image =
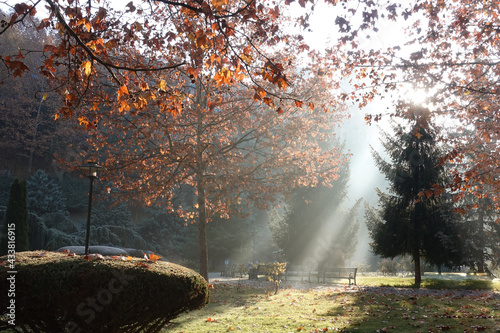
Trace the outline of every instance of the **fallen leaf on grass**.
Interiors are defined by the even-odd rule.
[[[145,259],[148,261],[152,261],[156,262],[157,260],[162,258],[163,257],[154,254],[154,252],[150,253],[152,254],[146,255],[143,251],[144,256],[144,260]]]
[[[209,316],[205,321],[206,322],[218,322],[218,320],[210,318]]]
[[[84,259],[91,260],[102,260],[105,258],[100,254],[89,254],[84,256]],[[68,256],[72,256],[72,254],[68,254]],[[74,256],[74,253],[73,254]]]

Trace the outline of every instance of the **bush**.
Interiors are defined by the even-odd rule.
[[[24,331],[47,332],[158,332],[171,320],[183,312],[200,308],[207,304],[209,295],[208,284],[200,275],[193,271],[172,263],[148,261],[141,259],[119,257],[87,260],[85,256],[74,256],[53,252],[24,252],[16,254],[15,271],[15,324]],[[7,297],[1,297],[0,329],[9,328],[8,301]],[[0,266],[0,290],[9,290],[8,271],[8,261],[5,266]]]
[[[16,251],[25,251],[29,250],[28,212],[26,188],[26,182],[16,179],[11,186],[11,190],[5,215],[5,219],[0,237],[0,255],[11,253],[13,245]],[[10,242],[10,237],[13,237],[15,244]],[[14,232],[14,237],[9,234]]]
[[[388,275],[396,275],[398,270],[397,267],[398,262],[395,260],[384,259],[378,264],[380,273],[385,276]]]

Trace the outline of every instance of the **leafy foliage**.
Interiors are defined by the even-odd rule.
[[[288,263],[271,262],[273,263],[267,263],[266,266],[266,275],[267,279],[273,283],[275,288],[275,294],[277,294],[279,289],[279,287],[282,281],[282,278],[286,270],[287,264]]]
[[[279,6],[265,2],[258,5],[244,1],[209,1],[181,3],[160,1],[150,4],[130,4],[120,10],[109,8],[110,4],[97,1],[75,6],[72,1],[58,1],[46,0],[48,15],[39,22],[32,23],[28,20],[36,14],[40,2],[33,5],[17,4],[10,16],[4,19],[0,34],[5,34],[20,23],[27,23],[33,29],[59,33],[61,37],[50,41],[43,46],[44,61],[39,71],[61,95],[63,101],[57,116],[74,115],[80,124],[88,128],[96,126],[100,117],[96,114],[81,112],[83,104],[96,111],[109,106],[111,101],[116,99],[112,109],[124,111],[140,110],[147,105],[156,105],[175,114],[183,110],[184,94],[162,76],[186,73],[194,84],[201,76],[206,76],[218,86],[234,85],[243,82],[256,92],[256,98],[280,112],[285,104],[305,104],[289,96],[290,81],[286,69],[292,67],[287,60],[291,57],[279,58],[267,51],[292,48],[298,53],[309,50],[301,36],[297,36],[280,29],[289,20]],[[0,59],[13,76],[22,77],[29,68],[23,59],[25,53],[21,52],[18,57],[3,55]],[[104,82],[108,88],[104,91],[98,87]],[[133,50],[144,50],[141,54]],[[269,86],[276,86],[275,92]]]
[[[451,134],[442,138],[455,149],[445,156],[449,161],[460,162],[453,171],[454,177],[450,184],[453,189],[481,193],[496,198],[500,184],[499,170],[497,164],[499,153],[499,114],[500,96],[497,84],[500,76],[499,49],[497,28],[500,23],[500,7],[497,1],[420,1],[404,3],[393,1],[387,3],[376,1],[359,2],[355,1],[341,2],[346,10],[340,11],[336,23],[341,31],[341,36],[332,47],[328,56],[341,71],[339,77],[348,77],[354,90],[344,93],[343,98],[364,106],[377,95],[395,95],[405,99],[408,91],[423,89],[428,95],[425,103],[434,112],[442,116],[449,128]],[[381,32],[386,32],[384,43],[372,43]],[[367,116],[368,121],[380,119],[381,113]],[[402,31],[399,39],[395,31]]]
[[[159,332],[164,325],[184,311],[194,310],[205,306],[209,297],[209,287],[207,282],[195,272],[178,265],[159,261],[117,257],[99,259],[92,257],[74,256],[62,253],[48,252],[23,252],[17,254],[16,269],[16,325],[24,330],[29,329],[35,332],[61,332],[79,329],[88,332]],[[4,315],[7,313],[8,297],[2,297],[0,302],[2,307],[0,329],[9,327]],[[0,270],[1,286],[2,290],[8,290],[7,267],[3,266]]]
[[[326,113],[318,109],[309,110],[293,107],[285,114],[281,115],[255,102],[250,94],[242,87],[221,87],[205,77],[197,78],[196,84],[190,84],[186,77],[181,76],[175,80],[176,84],[183,87],[185,97],[182,113],[173,115],[171,111],[147,106],[141,113],[133,114],[124,119],[116,119],[114,114],[105,115],[106,124],[94,133],[92,146],[101,146],[100,153],[106,161],[107,177],[120,187],[118,194],[125,200],[132,198],[146,205],[158,205],[175,212],[187,222],[198,222],[200,237],[200,267],[205,277],[208,273],[207,266],[206,224],[216,217],[227,218],[232,215],[238,215],[246,204],[262,209],[272,205],[280,193],[286,193],[298,185],[328,182],[336,176],[336,165],[341,161],[337,147],[320,148],[334,139],[332,129],[342,116],[343,106],[332,105],[333,109]],[[328,79],[297,80],[297,90],[312,101],[329,99]],[[186,196],[186,202],[177,198],[182,195]],[[111,139],[115,144],[109,145]]]
[[[56,119],[70,117],[91,134],[91,146],[101,150],[92,156],[102,155],[114,183],[144,203],[163,205],[190,221],[197,219],[200,233],[200,269],[207,278],[206,224],[214,216],[228,217],[230,211],[245,201],[255,203],[260,208],[265,208],[275,200],[277,193],[283,193],[298,185],[317,183],[318,177],[326,181],[335,176],[336,151],[321,152],[317,146],[327,141],[332,132],[328,128],[341,118],[342,107],[333,101],[330,87],[336,83],[323,70],[326,66],[319,55],[311,53],[305,66],[299,56],[309,50],[302,37],[280,29],[292,21],[279,6],[266,2],[258,3],[243,1],[189,1],[185,3],[162,1],[135,6],[132,2],[121,11],[114,11],[109,4],[91,1],[75,7],[75,2],[46,0],[48,16],[33,28],[45,31],[56,31],[60,35],[43,46],[43,64],[38,70],[62,99]],[[4,34],[36,14],[36,5],[17,4],[0,33]],[[174,206],[171,200],[181,186],[190,186],[198,199],[196,207]],[[0,59],[13,76],[22,76],[29,69],[21,52],[17,58],[0,55]],[[293,53],[279,50],[295,49]]]

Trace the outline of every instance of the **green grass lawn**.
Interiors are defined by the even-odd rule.
[[[210,303],[204,309],[184,314],[172,322],[163,332],[267,332],[441,332],[500,332],[500,283],[484,279],[452,279],[434,278],[430,276],[423,279],[422,289],[413,288],[413,278],[359,277],[357,287],[342,285],[323,286],[303,284],[299,288],[285,283],[275,296],[272,286],[266,282],[249,284],[246,280],[239,282],[219,282],[214,284]]]

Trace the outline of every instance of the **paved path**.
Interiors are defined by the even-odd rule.
[[[468,290],[446,289],[430,289],[424,288],[420,289],[410,288],[380,287],[356,286],[349,286],[343,283],[333,284],[323,284],[295,281],[288,281],[281,284],[280,289],[293,289],[316,290],[327,290],[347,292],[362,292],[382,294],[393,294],[405,296],[444,296],[448,295],[452,297],[457,297],[472,296],[477,297],[483,295],[491,297],[500,298],[500,292],[496,292],[491,290]],[[221,283],[241,283],[246,285],[263,286],[270,285],[270,282],[266,281],[262,278],[257,281],[248,279],[248,277],[239,278],[223,277],[218,273],[209,273],[209,282],[214,284]]]

